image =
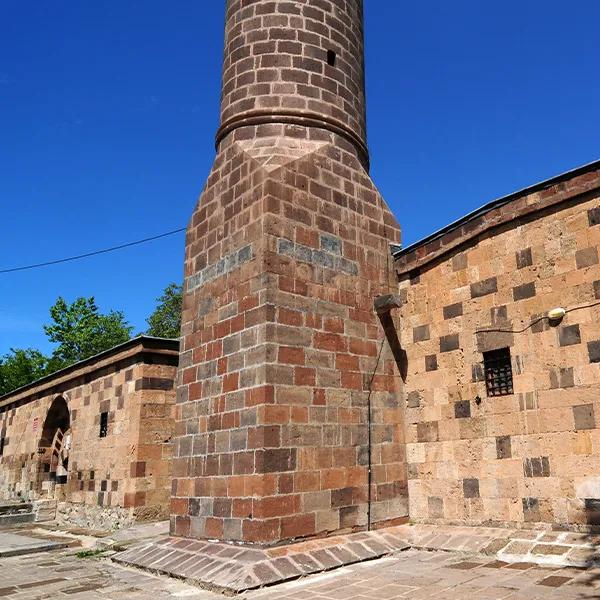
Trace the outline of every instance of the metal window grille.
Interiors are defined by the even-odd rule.
[[[108,412],[104,412],[100,414],[100,426],[99,437],[106,437],[108,432]]]
[[[509,347],[504,349],[495,350],[483,353],[486,387],[488,396],[499,396],[513,394],[513,381],[510,351]]]

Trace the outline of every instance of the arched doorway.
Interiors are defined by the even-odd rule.
[[[52,403],[45,419],[38,447],[38,492],[41,497],[59,499],[63,498],[68,477],[68,465],[71,442],[70,415],[67,403],[63,397],[57,397]]]

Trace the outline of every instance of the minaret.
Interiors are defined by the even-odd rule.
[[[372,303],[377,296],[397,291],[388,244],[399,242],[399,226],[368,175],[368,153],[366,145],[362,0],[227,0],[221,117],[214,165],[189,225],[186,240],[184,301],[173,472],[171,533],[180,536],[266,544],[382,525],[407,515],[407,503],[402,414],[397,391],[399,376]]]

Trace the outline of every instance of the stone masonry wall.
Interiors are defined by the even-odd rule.
[[[184,308],[174,466],[173,531],[176,535],[219,538],[265,543],[367,526],[368,390],[372,385],[372,461],[374,466],[371,511],[372,524],[406,516],[406,496],[402,412],[398,403],[399,375],[373,308],[374,298],[397,287],[391,268],[388,241],[398,238],[398,228],[348,142],[325,131],[286,126],[263,125],[252,134],[262,142],[249,149],[243,129],[221,151],[188,231]],[[265,166],[271,156],[264,148],[280,150],[289,132],[303,155],[290,154],[288,163],[272,170]]]
[[[365,170],[368,163],[365,136],[362,0],[228,0],[226,16],[221,127],[217,133],[218,155],[187,230],[181,359],[179,372],[171,531],[174,535],[265,544],[362,528],[407,516],[402,413],[398,404],[399,376],[373,307],[375,297],[397,289],[388,243],[399,240],[399,227]],[[370,456],[373,486],[368,487]],[[373,424],[369,428],[369,400]]]
[[[163,518],[168,512],[170,488],[170,466],[175,395],[174,385],[177,357],[176,352],[167,358],[172,364],[145,364],[134,357],[128,357],[95,369],[83,369],[63,382],[49,383],[42,389],[23,393],[4,401],[0,411],[0,428],[4,446],[0,462],[0,497],[4,500],[30,500],[54,496],[64,504],[59,512],[63,521],[73,516],[73,522],[83,525],[105,522],[122,525],[136,519]],[[67,484],[53,489],[43,468],[38,451],[46,417],[52,404],[58,398],[64,398],[70,412],[72,437]],[[108,412],[108,428],[106,437],[99,437],[101,412]]]
[[[519,198],[442,237],[398,259],[402,299],[400,338],[408,353],[408,373],[405,390],[407,454],[411,519],[432,522],[532,526],[539,524],[575,529],[597,525],[600,496],[600,271],[597,252],[600,245],[600,175],[598,169]],[[483,377],[483,351],[510,347],[515,393],[488,398]],[[570,310],[561,323],[553,326],[542,316],[556,306]],[[428,260],[447,245],[453,248]],[[468,235],[479,226],[483,231],[478,235]]]

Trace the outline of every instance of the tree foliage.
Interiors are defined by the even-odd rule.
[[[106,314],[101,314],[93,296],[87,298],[79,297],[70,305],[60,296],[50,310],[52,324],[44,325],[44,330],[49,340],[57,345],[51,358],[54,368],[61,368],[85,359],[129,340],[133,329],[126,320],[123,311],[111,311]]]
[[[131,336],[132,328],[127,322],[123,313],[119,311],[111,311],[106,314],[101,313],[93,297],[86,298],[80,297],[70,304],[60,296],[50,310],[51,323],[43,326],[49,340],[57,345],[49,357],[35,349],[14,349],[0,358],[0,396],[63,368],[127,341]]]
[[[36,349],[29,348],[27,349],[11,349],[10,352],[0,358],[0,396],[9,392],[44,376],[47,372],[48,358]]]
[[[61,369],[125,342],[131,338],[133,328],[127,321],[123,312],[111,310],[107,313],[101,313],[93,297],[80,297],[69,303],[60,296],[50,310],[51,322],[43,327],[46,336],[55,346],[51,355],[47,356],[35,349],[14,349],[0,358],[0,396]],[[148,326],[147,335],[169,338],[179,338],[182,304],[182,286],[171,282],[157,300],[156,308],[147,320]]]
[[[154,311],[147,320],[149,326],[146,334],[151,336],[167,338],[179,338],[180,334],[183,290],[182,286],[175,283],[170,283],[165,289],[163,293],[157,300],[157,305]]]

